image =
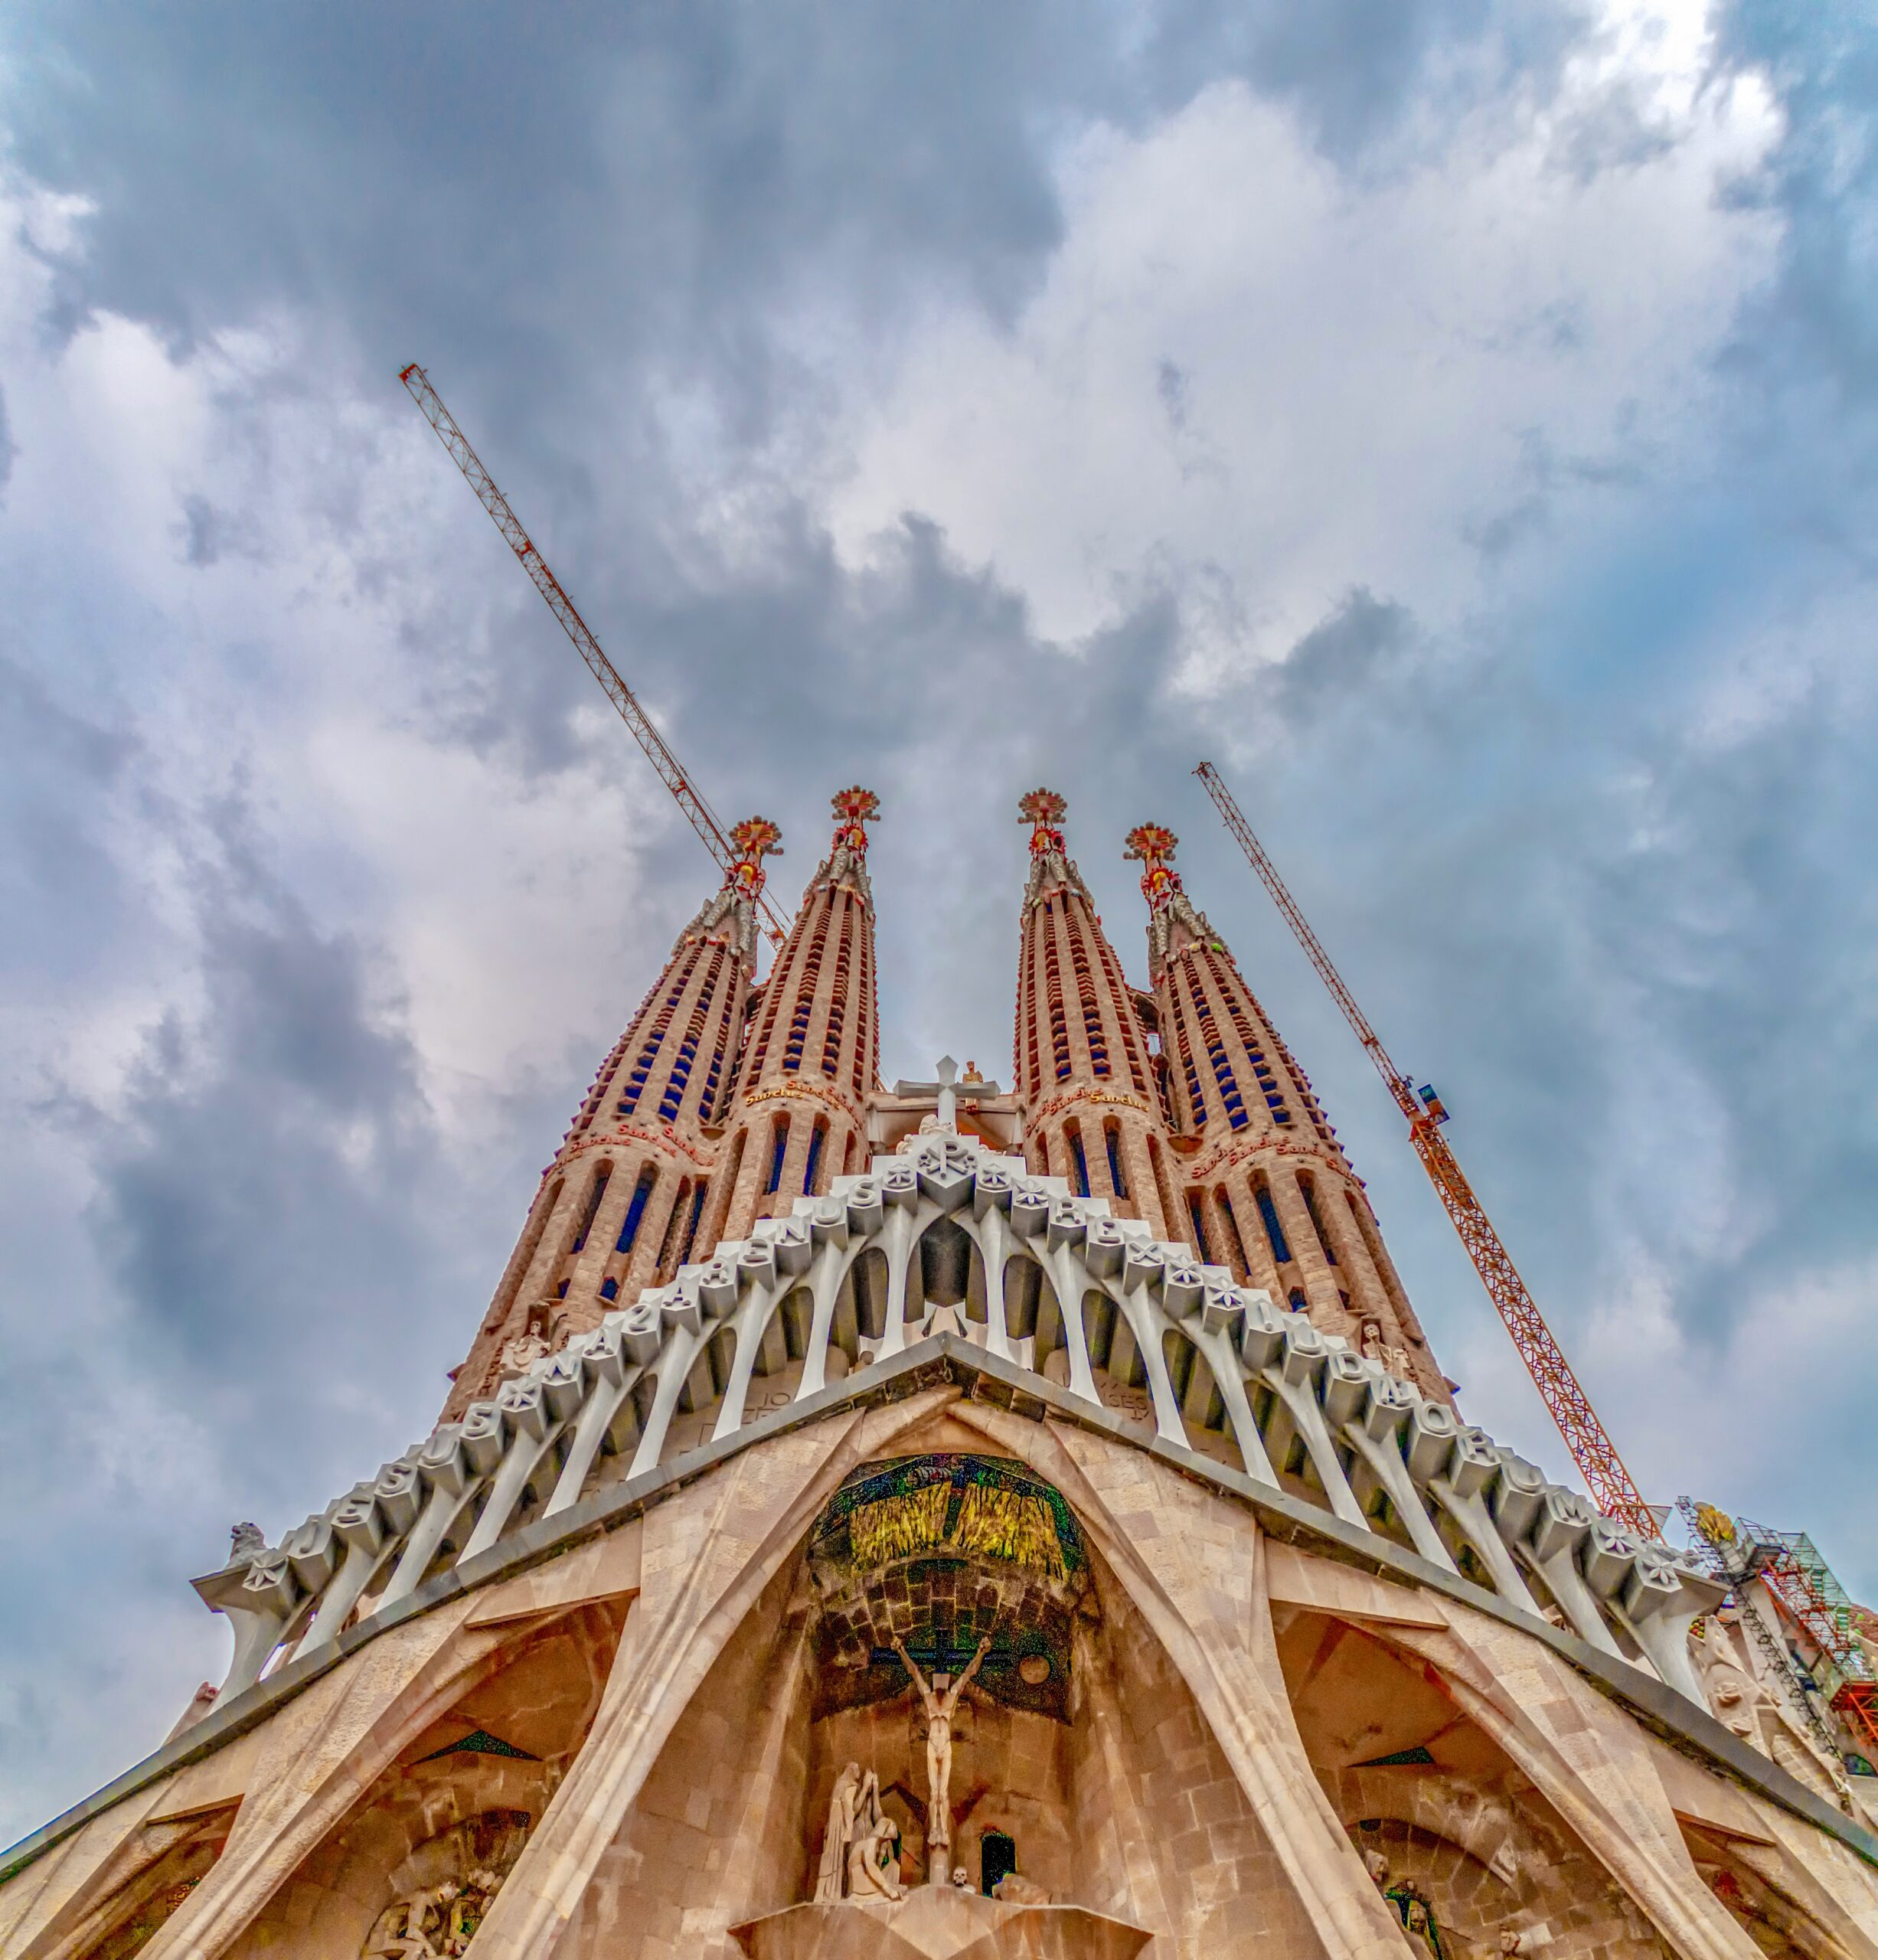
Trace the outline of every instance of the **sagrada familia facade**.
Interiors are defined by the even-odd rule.
[[[1127,837],[1148,906],[1147,988],[1131,983],[1066,848],[1060,796],[1028,795],[1011,1086],[942,1060],[931,1082],[881,1082],[867,831],[877,800],[853,789],[767,978],[759,981],[756,903],[779,833],[756,818],[736,827],[734,867],[684,932],[574,1115],[431,1433],[277,1540],[248,1524],[197,1592],[233,1628],[233,1661],[154,1755],[0,1858],[0,1952],[9,1960],[690,1960],[690,1956],[1350,1960],[1878,1958],[1878,1839],[1840,1766],[1818,1750],[1704,1568],[1627,1531],[1459,1416],[1357,1177],[1304,1073],[1173,867],[1173,835],[1145,824]]]

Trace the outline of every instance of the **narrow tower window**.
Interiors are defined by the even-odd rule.
[[[1112,1192],[1118,1198],[1128,1198],[1129,1193],[1122,1165],[1119,1124],[1111,1120],[1103,1126]]]
[[[1298,1183],[1308,1214],[1320,1248],[1328,1263],[1333,1267],[1339,1263],[1319,1213],[1314,1181],[1301,1176]]]
[[[1077,1195],[1086,1197],[1090,1195],[1088,1168],[1085,1149],[1079,1125],[1073,1123],[1068,1127],[1068,1139],[1071,1147],[1075,1174],[1075,1188]]]
[[[610,1175],[611,1163],[602,1163],[595,1173],[580,1226],[570,1248],[571,1252],[577,1253],[583,1250],[604,1194]]]
[[[632,1250],[656,1181],[656,1171],[649,1165],[641,1171],[617,1239],[615,1250],[619,1253],[629,1253]]]
[[[1203,1201],[1200,1194],[1194,1191],[1188,1195],[1188,1207],[1194,1246],[1204,1263],[1213,1263],[1212,1253],[1205,1225]]]
[[[1217,1188],[1213,1196],[1223,1222],[1229,1263],[1240,1279],[1249,1278],[1250,1266],[1243,1238],[1230,1197],[1224,1187]]]
[[[678,1256],[678,1265],[681,1266],[691,1259],[707,1188],[704,1181],[700,1180],[694,1190],[684,1235]]]
[[[779,1191],[789,1135],[789,1119],[785,1117],[778,1117],[772,1127],[772,1143],[771,1161],[766,1190],[769,1194]]]
[[[812,1126],[804,1176],[803,1191],[805,1194],[815,1194],[828,1125],[825,1121],[818,1119]]]
[[[1292,1256],[1269,1188],[1261,1181],[1256,1193],[1256,1201],[1273,1259],[1280,1265],[1289,1263]]]

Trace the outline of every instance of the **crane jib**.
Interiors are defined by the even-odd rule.
[[[1213,765],[1204,761],[1196,769],[1226,826],[1269,892],[1409,1120],[1411,1142],[1589,1490],[1602,1510],[1646,1540],[1661,1540],[1658,1523],[1628,1472],[1439,1128],[1445,1115],[1419,1106],[1411,1079],[1397,1070]]]
[[[727,871],[734,857],[714,812],[685,779],[660,734],[596,641],[418,363],[411,363],[398,377],[417,404],[576,648],[716,861]],[[754,901],[771,941],[779,943],[785,936],[783,920],[759,890]]]

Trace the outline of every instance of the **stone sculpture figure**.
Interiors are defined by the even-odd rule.
[[[891,1818],[877,1813],[864,1831],[858,1828],[847,1860],[850,1898],[855,1900],[883,1899],[890,1902],[905,1899],[908,1890],[901,1880],[897,1844],[899,1830]]]
[[[453,1909],[462,1890],[455,1880],[446,1880],[437,1886],[420,1890],[394,1903],[380,1915],[361,1951],[361,1960],[439,1960],[449,1947]],[[434,1945],[429,1935],[433,1921],[446,1946]]]
[[[950,1864],[951,1820],[949,1793],[952,1753],[952,1723],[965,1689],[980,1668],[992,1644],[989,1635],[984,1636],[967,1668],[942,1694],[936,1692],[919,1671],[896,1633],[891,1641],[919,1697],[928,1723],[926,1747],[929,1789],[928,1870],[942,1884]]]
[[[1000,1880],[995,1888],[994,1896],[1001,1902],[1020,1905],[1047,1905],[1052,1902],[1050,1891],[1034,1880],[1013,1871]]]
[[[466,1952],[494,1897],[504,1882],[526,1835],[526,1816],[500,1831],[483,1828],[499,1824],[508,1814],[497,1812],[457,1828],[429,1844],[468,1854],[456,1874],[405,1891],[380,1914],[361,1950],[361,1960],[457,1960]]]
[[[1825,1757],[1787,1704],[1736,1660],[1719,1628],[1710,1627],[1697,1653],[1702,1685],[1716,1719],[1733,1733],[1806,1785],[1838,1801],[1843,1779],[1837,1765]]]
[[[1386,1890],[1384,1895],[1396,1909],[1406,1932],[1438,1960],[1445,1960],[1445,1951],[1427,1899],[1411,1879]]]
[[[495,1375],[498,1383],[524,1374],[537,1361],[545,1357],[550,1351],[548,1343],[540,1331],[531,1326],[505,1341],[498,1357]]]
[[[835,1903],[843,1896],[849,1851],[854,1838],[863,1787],[861,1772],[857,1764],[851,1761],[841,1771],[831,1795],[813,1898],[817,1903]]]

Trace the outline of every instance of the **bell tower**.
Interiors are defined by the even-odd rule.
[[[1107,1197],[1118,1215],[1146,1220],[1161,1239],[1184,1236],[1141,1014],[1075,864],[1068,858],[1061,823],[1067,803],[1058,792],[1040,788],[1021,799],[1019,816],[1031,827],[1029,874],[1022,902],[1014,1065],[1015,1079],[1024,1105],[1024,1153],[1033,1171],[1064,1178],[1076,1195]]]
[[[866,1102],[878,1071],[878,1034],[873,893],[867,867],[867,825],[879,812],[878,796],[857,785],[831,799],[835,827],[828,854],[812,878],[789,934],[756,1002],[727,1122],[702,1246],[746,1234],[758,1217],[788,1214],[797,1196],[827,1191],[831,1178],[861,1169],[865,1157]]]
[[[709,1138],[729,1101],[756,956],[756,901],[765,885],[764,859],[780,853],[780,829],[767,818],[750,817],[729,833],[736,854],[721,886],[678,936],[665,965],[599,1070],[543,1178],[518,1241],[466,1361],[456,1373],[444,1414],[452,1419],[508,1374],[595,1325],[611,1306],[667,1276],[691,1253],[704,1204],[712,1158]]]
[[[1142,864],[1141,887],[1148,906],[1149,968],[1167,1071],[1167,1096],[1186,1197],[1184,1232],[1207,1261],[1230,1266],[1236,1276],[1260,1287],[1442,1401],[1449,1393],[1385,1246],[1367,1196],[1307,1078],[1241,974],[1226,945],[1188,897],[1172,861],[1178,839],[1166,826],[1144,823],[1128,833],[1125,856]]]

